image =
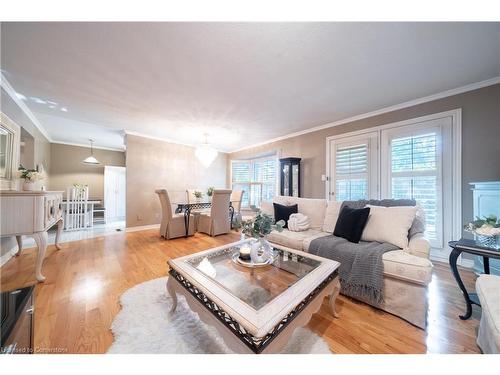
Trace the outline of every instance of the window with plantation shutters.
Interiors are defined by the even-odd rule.
[[[276,192],[276,187],[277,159],[274,157],[261,158],[237,161],[232,161],[232,190],[244,190],[242,202],[242,207],[248,207],[253,206],[260,207],[261,200],[272,200]]]
[[[378,194],[378,133],[374,132],[370,132],[359,136],[342,137],[331,141],[330,162],[330,166],[332,170],[332,179],[330,183],[330,198],[339,201],[376,198]]]
[[[422,207],[425,212],[426,220],[426,235],[429,240],[438,240],[438,234],[437,225],[439,220],[440,210],[438,196],[440,189],[439,173],[438,140],[439,136],[437,132],[432,132],[423,134],[392,138],[390,142],[391,162],[391,186],[392,198],[411,198],[416,200]]]
[[[368,198],[368,146],[366,143],[352,146],[338,147],[336,150],[335,163],[336,177],[335,175],[336,193],[336,201],[364,199]]]

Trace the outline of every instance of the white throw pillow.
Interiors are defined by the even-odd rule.
[[[361,240],[366,241],[384,242],[389,243],[404,249],[408,247],[408,232],[416,215],[417,207],[413,206],[381,207],[381,206],[366,205],[370,208],[370,214],[366,225],[362,234]]]
[[[266,214],[271,216],[274,217],[274,207],[272,202],[266,201],[262,201],[261,204],[260,209],[263,214]]]
[[[322,230],[331,234],[334,231],[336,224],[340,211],[342,205],[342,201],[329,201],[327,206],[323,224]]]

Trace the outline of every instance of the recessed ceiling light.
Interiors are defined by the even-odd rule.
[[[49,105],[49,108],[52,109],[56,108],[56,106],[54,105]]]
[[[64,112],[68,112],[68,109],[66,107],[62,107],[60,110]]]
[[[16,92],[17,99],[18,98],[22,100],[27,100],[26,96],[22,95],[24,94],[18,93]]]

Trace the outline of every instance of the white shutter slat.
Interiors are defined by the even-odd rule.
[[[253,205],[259,207],[262,200],[272,200],[276,191],[276,175],[277,171],[275,158],[261,158],[259,159],[252,159],[240,161],[233,161],[232,166],[232,184],[233,190],[244,190],[242,202],[242,207],[247,207]]]
[[[392,139],[390,143],[391,147],[391,189],[393,198],[409,198],[414,199],[421,205],[425,212],[426,216],[426,235],[430,240],[437,239],[436,227],[438,218],[438,196],[437,167],[438,163],[437,152],[438,137],[436,133],[430,133],[419,135]]]
[[[335,155],[335,180],[336,200],[347,200],[366,199],[368,194],[368,144],[361,144],[347,147],[337,147]]]

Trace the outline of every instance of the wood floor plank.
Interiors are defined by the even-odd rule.
[[[37,284],[35,290],[35,348],[42,352],[89,353],[105,353],[114,340],[110,328],[113,319],[120,310],[119,297],[129,288],[142,282],[167,275],[167,260],[239,240],[239,234],[234,233],[213,238],[202,234],[168,241],[159,238],[157,230],[123,233],[63,244],[60,251],[49,245],[43,269],[47,282]],[[397,317],[341,295],[338,300],[339,320],[331,317],[326,300],[317,314],[310,320],[309,328],[324,338],[334,353],[479,353],[475,340],[480,316],[480,309],[475,306],[472,318],[462,322],[457,316],[465,310],[463,298],[447,265],[435,263],[433,278],[429,288],[429,322],[426,331],[422,330]],[[0,269],[0,289],[4,291],[35,284],[34,269],[36,253],[34,249],[27,249],[18,257],[12,259]],[[468,288],[473,289],[476,276],[469,270],[461,270],[464,282]]]

